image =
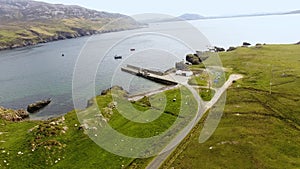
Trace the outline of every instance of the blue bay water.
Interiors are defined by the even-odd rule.
[[[85,48],[91,56],[95,55],[94,60],[86,59],[87,65],[91,62],[99,62],[100,66],[96,76],[96,86],[95,90],[98,95],[103,90],[111,86],[111,76],[114,72],[114,68],[121,64],[124,60],[124,65],[126,62],[126,56],[121,62],[113,59],[113,54],[128,55],[132,55],[128,49],[135,48],[140,49],[151,46],[155,49],[159,46],[162,49],[167,48],[172,45],[182,57],[177,57],[172,56],[164,57],[156,51],[144,51],[140,53],[145,57],[138,56],[129,62],[146,67],[164,70],[174,65],[174,62],[184,59],[184,54],[190,52],[179,44],[168,42],[168,39],[161,38],[158,46],[156,40],[151,37],[135,38],[119,47],[109,50],[115,44],[121,39],[131,34],[140,33],[144,31],[149,32],[159,30],[173,30],[181,33],[181,22],[175,22],[173,23],[162,23],[152,24],[145,30],[135,30],[103,34],[94,36],[60,41],[39,45],[34,47],[18,49],[0,52],[0,105],[9,108],[26,108],[27,105],[41,99],[52,98],[53,102],[42,111],[32,116],[34,118],[45,118],[63,114],[73,109],[72,92],[72,81],[75,65],[78,58],[83,52],[84,45],[88,42],[89,46]],[[272,44],[295,43],[300,41],[299,24],[300,15],[288,15],[284,16],[273,16],[206,20],[190,21],[209,41],[213,45],[227,48],[230,46],[236,46],[240,45],[245,41],[252,43],[265,43]],[[131,93],[136,93],[162,87],[160,85],[125,74],[120,74],[123,78],[132,80],[133,82],[129,89]],[[185,31],[186,38],[193,41],[193,31]],[[86,81],[85,85],[89,85],[93,81]],[[99,58],[105,55],[106,57],[100,61]],[[203,47],[205,43],[198,45]],[[86,96],[86,98],[93,96]],[[63,58],[62,53],[65,55]]]

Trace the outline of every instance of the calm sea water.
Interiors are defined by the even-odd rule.
[[[252,43],[295,43],[300,41],[299,24],[300,15],[290,15],[286,16],[275,16],[244,18],[224,19],[192,21],[191,24],[198,29],[197,31],[180,22],[151,24],[149,28],[98,35],[91,37],[86,37],[49,43],[33,47],[4,51],[0,51],[0,105],[6,107],[19,109],[24,108],[29,104],[41,99],[52,98],[53,102],[42,111],[32,116],[32,118],[46,118],[63,114],[73,109],[72,90],[72,82],[74,70],[78,59],[82,65],[78,67],[82,81],[79,86],[83,88],[93,85],[95,78],[95,91],[97,95],[103,90],[115,84],[121,85],[134,94],[141,92],[148,91],[162,86],[130,75],[119,71],[119,66],[127,63],[160,70],[165,70],[173,66],[175,61],[179,61],[184,59],[185,54],[192,52],[189,46],[197,50],[203,50],[210,44],[223,47],[236,46],[245,41]],[[85,72],[94,72],[95,74],[94,79],[86,77]],[[160,33],[166,33],[170,35],[176,35],[177,39],[170,37],[157,34]],[[123,60],[115,60],[113,55],[123,55]],[[92,97],[90,93],[81,97],[86,100]],[[204,34],[196,37],[194,36],[198,30]],[[136,51],[129,51],[134,47]],[[158,32],[153,34],[146,32]]]
[[[296,43],[300,41],[300,35],[299,33],[300,23],[296,21],[300,19],[300,14],[295,15],[275,16],[249,17],[247,18],[215,19],[217,20],[206,20],[192,21],[192,23],[195,27],[199,28],[202,33],[207,37],[211,43],[215,45],[227,48],[230,46],[239,46],[245,41],[255,45],[256,43],[283,44],[287,44]]]

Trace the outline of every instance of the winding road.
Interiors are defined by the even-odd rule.
[[[189,125],[184,128],[165,148],[161,151],[162,153],[153,159],[146,168],[147,169],[158,169],[163,163],[172,153],[176,148],[177,146],[191,131],[200,120],[206,111],[207,112],[214,105],[215,105],[222,95],[230,86],[233,82],[242,78],[244,77],[241,75],[236,74],[232,74],[229,78],[224,84],[221,88],[216,89],[216,92],[212,100],[204,104],[197,91],[192,87],[185,84],[182,85],[185,85],[192,92],[195,99],[197,100],[199,109],[198,108],[198,113],[196,117],[189,123]]]

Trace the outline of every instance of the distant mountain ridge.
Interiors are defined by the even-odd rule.
[[[287,15],[296,14],[300,14],[300,10],[294,10],[296,11],[284,12],[266,13],[247,14],[228,15],[220,16],[205,16],[194,13],[186,13],[181,15],[177,17],[167,16],[168,15],[164,16],[155,18],[149,18],[146,20],[141,20],[141,22],[146,23],[150,23],[169,22],[184,21],[197,20],[216,19],[236,18],[249,17],[269,16],[274,15]]]
[[[101,33],[126,30],[138,28],[142,25],[132,18],[128,16],[116,13],[101,12],[84,8],[79,6],[73,5],[52,4],[29,0],[0,0],[0,50],[9,49],[33,45],[40,43],[44,43],[57,40],[66,39]]]
[[[290,14],[299,14],[300,12],[300,10],[295,10],[297,11],[291,11]]]
[[[184,14],[178,17],[179,18],[185,20],[195,20],[204,18],[205,17],[198,14],[190,14],[186,13],[188,14]]]
[[[49,3],[27,0],[0,0],[0,18],[7,20],[13,19],[14,20],[18,19],[23,20],[29,20],[52,19],[57,19],[80,18],[88,19],[105,18],[113,18],[126,17],[125,15],[109,13],[107,12],[101,12],[94,10],[87,9],[79,6],[73,5],[51,4],[47,4]]]
[[[277,15],[281,15],[296,14],[300,14],[300,10],[295,10],[297,11],[283,12],[267,13],[248,14],[231,15],[225,16],[204,16],[197,14],[184,14],[178,17],[179,19],[177,20],[192,20],[209,19],[214,19],[231,18],[248,17],[264,16]]]

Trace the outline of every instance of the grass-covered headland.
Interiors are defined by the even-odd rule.
[[[300,45],[265,45],[261,47],[239,48],[233,51],[219,53],[223,64],[232,73],[243,74],[244,78],[233,84],[228,90],[226,107],[221,121],[215,133],[207,142],[200,144],[198,138],[205,121],[201,121],[178,147],[161,168],[279,168],[300,168],[300,87],[300,57]],[[101,148],[86,135],[86,126],[79,123],[76,112],[72,111],[61,117],[45,121],[24,121],[13,122],[5,119],[2,113],[0,121],[0,168],[145,168],[151,159],[135,159],[121,157],[110,153]],[[129,121],[119,113],[108,89],[105,95],[98,96],[94,99],[97,103],[103,115],[103,120],[107,121],[111,126],[120,132],[129,136],[143,138],[155,135],[164,131],[173,124],[178,115],[181,99],[186,98],[181,96],[179,89],[175,89],[165,92],[166,96],[164,100],[167,104],[161,116],[156,120],[147,124],[137,123]],[[160,107],[162,94],[157,94],[131,103],[134,108],[142,112],[150,110],[156,113],[156,109],[151,110],[150,106]],[[213,92],[208,90],[200,90],[199,94],[208,100]],[[93,105],[84,111],[93,111]],[[5,110],[13,116],[12,111]],[[189,97],[191,103],[195,101]],[[194,69],[198,68],[194,65]]]
[[[244,78],[233,85],[227,92],[227,101],[224,114],[220,123],[214,134],[207,142],[200,144],[198,138],[205,121],[200,122],[192,132],[169,158],[161,168],[234,168],[270,168],[287,169],[300,168],[300,79],[300,45],[265,45],[260,47],[240,48],[234,51],[219,54],[223,63],[223,66],[231,69],[233,73],[243,74]]]
[[[121,14],[104,12],[97,11],[88,9],[78,6],[71,5],[53,4],[35,1],[14,0],[12,1],[0,1],[0,50],[22,47],[59,40],[73,38],[101,33],[117,31],[137,28],[141,25],[130,17]]]

